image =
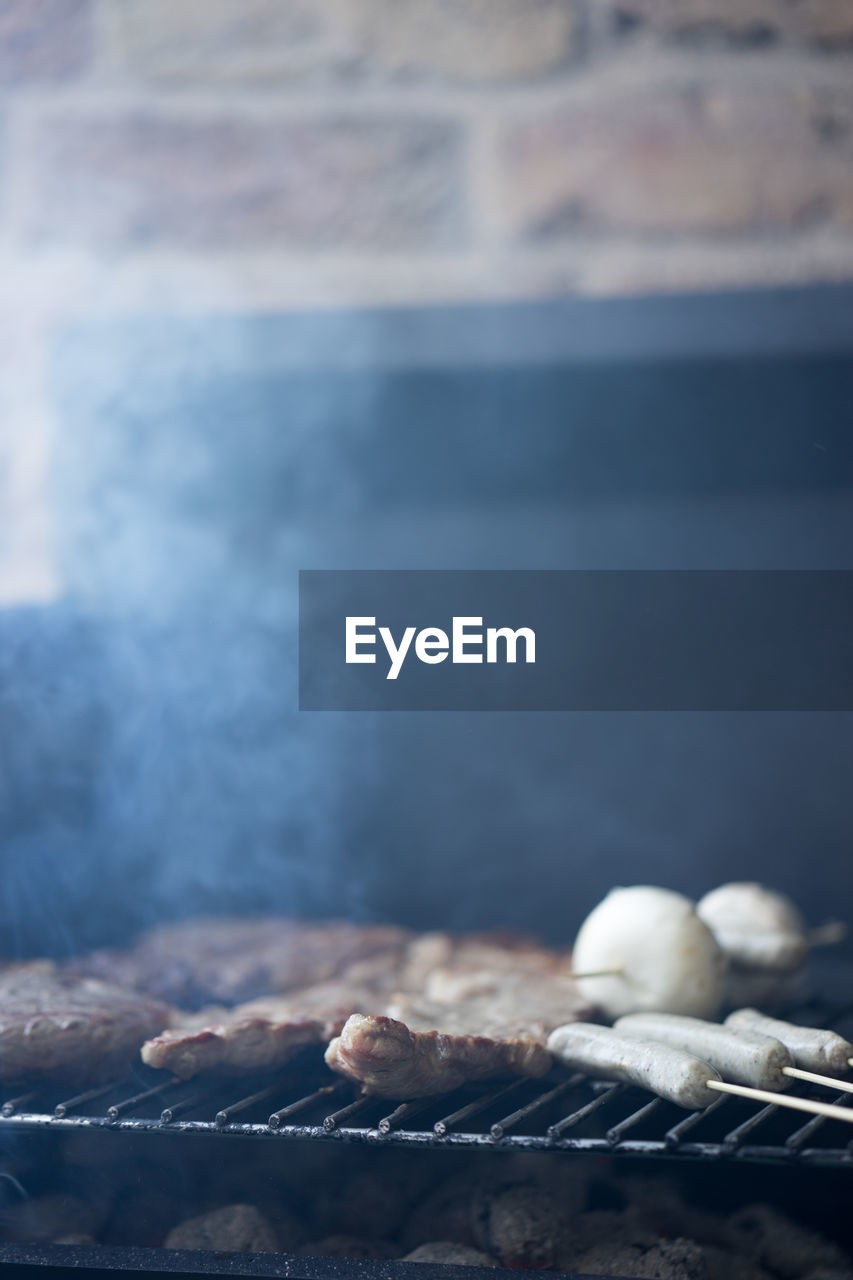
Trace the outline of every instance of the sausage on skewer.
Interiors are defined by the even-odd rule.
[[[590,1023],[571,1023],[557,1029],[549,1036],[547,1046],[552,1054],[567,1066],[595,1077],[639,1085],[680,1106],[691,1110],[707,1107],[716,1098],[707,1082],[711,1079],[721,1080],[719,1074],[706,1062],[688,1053],[633,1036],[621,1035],[615,1030]]]
[[[637,1013],[620,1018],[615,1024],[615,1029],[625,1034],[646,1038],[695,1055],[710,1063],[723,1078],[765,1090],[784,1090],[789,1084],[783,1069],[794,1066],[793,1056],[782,1042],[770,1036],[751,1031],[744,1031],[694,1018],[662,1013]]]
[[[850,1060],[853,1056],[853,1045],[835,1032],[800,1026],[764,1015],[754,1009],[744,1008],[731,1013],[725,1020],[725,1025],[740,1031],[756,1032],[773,1037],[785,1045],[798,1067],[817,1072],[847,1072]]]

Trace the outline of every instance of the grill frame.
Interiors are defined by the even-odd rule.
[[[173,1277],[190,1276],[289,1277],[293,1280],[447,1280],[450,1274],[457,1280],[482,1280],[482,1267],[408,1262],[399,1260],[353,1259],[284,1254],[226,1254],[201,1250],[177,1250],[131,1246],[109,1246],[2,1244],[0,1248],[0,1265],[42,1267],[40,1275],[83,1278],[90,1272],[130,1271],[142,1277],[165,1275]],[[544,1272],[512,1269],[513,1280],[540,1280]],[[570,1273],[548,1272],[555,1280]]]

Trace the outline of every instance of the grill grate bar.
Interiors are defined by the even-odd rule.
[[[347,1087],[345,1080],[324,1086],[271,1114],[268,1120],[269,1127],[278,1130],[286,1119],[308,1108],[316,1102],[340,1092]]]
[[[0,1109],[0,1113],[4,1117],[9,1117],[22,1107],[37,1097],[37,1091],[34,1090],[4,1101]]]
[[[183,1083],[177,1076],[172,1078],[160,1084],[154,1086],[120,1102],[112,1105],[107,1110],[107,1116],[110,1120],[114,1121],[127,1112],[134,1109],[141,1103],[150,1098],[155,1097]]]
[[[515,1080],[509,1084],[491,1091],[437,1121],[432,1129],[436,1136],[443,1137],[451,1127],[481,1112],[502,1098],[519,1090],[525,1081],[521,1080]]]
[[[762,1108],[726,1134],[723,1140],[723,1146],[728,1150],[735,1149],[742,1143],[743,1139],[763,1123],[779,1112],[779,1107],[774,1104],[768,1104]]]
[[[71,1111],[88,1102],[93,1101],[112,1092],[114,1092],[120,1087],[121,1081],[112,1081],[106,1084],[92,1088],[69,1099],[61,1101],[54,1106],[54,1115],[58,1118],[64,1117]]]
[[[555,1141],[565,1132],[626,1091],[626,1086],[622,1084],[611,1084],[606,1087],[591,1101],[549,1127],[547,1134],[549,1141]]]
[[[495,1140],[500,1140],[506,1131],[541,1108],[575,1087],[583,1080],[582,1073],[577,1073],[524,1106],[511,1113],[493,1124],[490,1129],[490,1135]]]
[[[209,1093],[195,1093],[177,1101],[161,1111],[160,1120],[163,1125],[168,1125],[181,1116],[197,1108],[209,1097]]]
[[[786,1148],[796,1155],[817,1130],[826,1123],[827,1117],[818,1115],[813,1117],[788,1137],[785,1144]],[[832,1103],[843,1106],[849,1106],[851,1099],[847,1092],[842,1092],[832,1099]]]
[[[664,1105],[660,1098],[656,1097],[639,1108],[617,1124],[609,1129],[605,1135],[608,1142],[615,1146],[621,1141],[623,1134],[650,1115],[654,1114]]]
[[[276,1082],[237,1101],[218,1111],[215,1116],[214,1123],[219,1127],[228,1124],[233,1116],[239,1114],[278,1092],[280,1088],[280,1082]]]
[[[401,1103],[393,1112],[379,1120],[378,1129],[381,1134],[386,1135],[406,1120],[419,1114],[435,1105],[435,1097]]]
[[[725,1095],[721,1095],[705,1108],[694,1111],[666,1131],[663,1139],[669,1147],[677,1146],[681,1141],[684,1134],[688,1132],[703,1119],[718,1110],[730,1100]]]
[[[325,1117],[323,1121],[323,1127],[328,1133],[339,1127],[342,1121],[350,1118],[354,1115],[358,1114],[370,1105],[375,1104],[376,1099],[370,1095],[362,1094],[351,1103],[335,1112]]]

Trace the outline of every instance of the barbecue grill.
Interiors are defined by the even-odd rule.
[[[82,326],[65,337],[53,371],[61,422],[56,520],[68,596],[45,609],[0,616],[0,733],[22,745],[5,853],[11,890],[0,903],[4,932],[26,956],[120,943],[135,929],[187,913],[258,912],[284,901],[306,919],[330,914],[463,930],[507,924],[566,944],[583,914],[615,883],[645,879],[699,894],[746,871],[793,895],[815,924],[850,890],[849,731],[845,717],[747,720],[538,717],[535,729],[499,715],[470,717],[447,736],[441,717],[387,716],[370,725],[296,720],[293,616],[267,609],[269,582],[292,584],[303,567],[576,567],[849,567],[851,293],[833,290],[333,316]],[[719,1187],[754,1176],[745,1197],[784,1181],[818,1222],[821,1198],[848,1194],[853,1127],[727,1097],[690,1114],[639,1090],[555,1072],[543,1081],[495,1082],[401,1105],[365,1098],[310,1057],[281,1074],[234,1083],[180,1082],[140,1067],[124,1080],[9,1089],[0,1100],[0,1143],[39,1151],[48,1168],[52,1146],[81,1134],[105,1160],[129,1149],[168,1150],[176,1164],[202,1144],[220,1164],[241,1151],[382,1161],[381,1151],[407,1152],[412,1161],[496,1161],[527,1151],[536,1162],[604,1161],[609,1168],[669,1171]],[[0,1264],[60,1275],[127,1269],[145,1274],[282,1275],[327,1280],[442,1280],[449,1268],[396,1262],[14,1243],[0,1244]],[[824,955],[814,981],[821,998],[787,1015],[853,1036],[853,975],[844,961]],[[658,825],[647,804],[663,777],[676,805]],[[175,758],[206,748],[185,789]],[[849,1106],[852,1097],[798,1084],[790,1090]],[[578,851],[555,879],[555,849]],[[489,894],[476,850],[489,849]],[[574,777],[574,807],[562,804],[566,778]],[[38,880],[56,886],[50,897],[29,892]],[[197,555],[212,528],[216,555]],[[821,849],[803,877],[804,850]]]
[[[141,1066],[128,1077],[70,1091],[56,1085],[10,1091],[0,1107],[0,1133],[100,1133],[101,1141],[120,1145],[127,1135],[145,1135],[150,1141],[202,1137],[223,1147],[234,1142],[301,1143],[440,1151],[539,1152],[665,1162],[679,1166],[773,1166],[805,1179],[821,1169],[840,1179],[853,1168],[853,1131],[839,1121],[816,1116],[809,1119],[774,1105],[763,1106],[722,1095],[706,1109],[688,1113],[638,1088],[595,1080],[557,1069],[543,1081],[520,1080],[465,1086],[449,1095],[399,1103],[359,1094],[351,1083],[336,1077],[308,1054],[283,1072],[238,1082],[182,1081]],[[53,1268],[57,1276],[66,1268],[115,1268],[159,1274],[291,1275],[306,1280],[406,1280],[411,1264],[345,1259],[207,1254],[132,1248],[0,1244],[0,1263]],[[823,962],[818,976],[822,992],[835,988],[839,999],[815,998],[788,1014],[804,1024],[830,1026],[853,1038],[853,1000],[849,966]],[[789,1092],[850,1105],[851,1094],[797,1086]],[[447,1267],[434,1267],[434,1276],[447,1276]]]

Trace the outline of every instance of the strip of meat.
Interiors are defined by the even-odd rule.
[[[130,1064],[144,1040],[163,1028],[173,1016],[172,1010],[162,1002],[93,978],[81,978],[59,971],[50,961],[11,966],[0,972],[0,1079],[7,1081],[32,1080],[50,1077],[95,1080],[106,1078]]]
[[[184,1008],[195,1009],[210,1003],[233,1004],[269,994],[284,992],[333,978],[358,961],[384,957],[391,966],[399,961],[410,934],[392,926],[339,923],[308,924],[284,918],[196,919],[155,929],[128,951],[100,950],[74,963],[69,971],[89,976],[110,977],[131,988],[163,998]]]
[[[267,997],[228,1009],[221,1007],[208,1008],[182,1017],[178,1025],[169,1028],[143,1045],[141,1055],[144,1062],[153,1067],[168,1070],[183,1079],[209,1073],[242,1074],[285,1066],[302,1048],[310,1045],[323,1046],[341,1030],[347,1018],[356,1008],[380,1005],[383,998],[367,985],[359,987],[348,981],[331,981],[282,996]]]
[[[414,1032],[404,1023],[385,1016],[355,1014],[348,1019],[340,1035],[331,1041],[325,1055],[327,1064],[334,1070],[362,1084],[368,1092],[395,1099],[403,1099],[436,1095],[451,1091],[463,1083],[503,1075],[542,1077],[550,1067],[552,1057],[544,1047],[531,1038],[496,1040],[484,1036],[443,1034],[437,1031]]]
[[[182,1079],[189,1079],[199,1074],[216,1073],[242,1074],[286,1065],[304,1046],[325,1044],[328,1039],[323,1022],[296,1016],[284,1009],[278,1012],[270,1008],[263,1014],[242,1013],[244,1006],[237,1010],[213,1009],[202,1011],[203,1026],[185,1024],[164,1030],[160,1035],[146,1041],[141,1050],[141,1057],[147,1065],[169,1071]]]

